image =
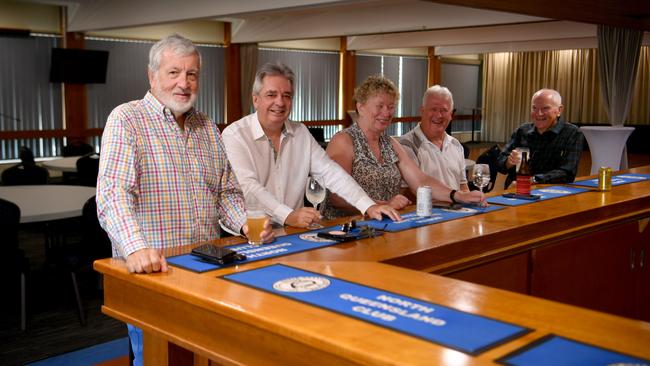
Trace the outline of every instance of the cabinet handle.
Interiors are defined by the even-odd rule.
[[[635,252],[632,248],[630,251],[630,266],[631,270],[634,270],[635,266]]]
[[[640,251],[640,260],[639,267],[642,268],[644,267],[644,250],[643,247]]]

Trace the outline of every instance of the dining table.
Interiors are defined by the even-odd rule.
[[[69,157],[65,157],[42,161],[41,164],[45,167],[51,170],[63,172],[68,173],[77,173],[76,161],[82,156],[71,156]]]
[[[21,185],[19,186],[0,186],[0,198],[14,203],[20,208],[21,214],[20,223],[27,223],[51,221],[81,216],[83,206],[89,198],[95,195],[96,191],[95,187],[78,186],[68,185]]]

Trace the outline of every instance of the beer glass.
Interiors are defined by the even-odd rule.
[[[247,235],[248,239],[248,243],[252,245],[258,245],[262,244],[261,234],[264,229],[264,225],[267,217],[262,207],[255,205],[247,205],[247,221],[248,231]]]

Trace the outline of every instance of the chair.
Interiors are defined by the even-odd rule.
[[[93,153],[95,149],[92,145],[79,141],[74,141],[63,147],[62,152],[63,157],[77,156],[81,156]]]
[[[2,172],[2,183],[7,186],[14,185],[36,185],[47,184],[49,180],[49,173],[46,168],[35,165],[24,165],[21,163],[7,169]]]
[[[20,299],[21,327],[22,331],[26,329],[26,275],[29,270],[29,261],[25,256],[24,252],[19,248],[18,237],[18,233],[20,218],[20,208],[15,204],[6,200],[0,199],[0,233],[0,245],[3,254],[0,257],[0,275],[3,280],[2,292],[10,294],[9,298],[14,299],[11,295],[16,292],[16,287],[19,287]],[[12,313],[14,304],[13,301],[2,301],[3,314]],[[19,282],[15,280],[19,278]]]
[[[308,129],[311,134],[319,144],[324,150],[327,146],[324,135],[324,129],[321,127],[308,127]]]
[[[22,162],[9,168],[2,172],[2,181],[3,185],[34,185],[47,184],[49,179],[49,173],[47,169],[36,165],[32,151],[28,148],[24,146],[20,148],[19,156]]]
[[[51,248],[49,255],[52,264],[66,272],[69,273],[73,287],[80,323],[85,326],[85,315],[83,310],[77,278],[78,272],[86,268],[91,268],[94,260],[112,256],[111,242],[105,231],[101,228],[97,216],[97,209],[94,195],[85,202],[82,212],[82,238],[80,243],[65,245]]]
[[[94,187],[96,186],[99,167],[99,154],[92,153],[79,158],[76,163],[77,172],[79,179],[79,184],[85,186],[90,186]]]

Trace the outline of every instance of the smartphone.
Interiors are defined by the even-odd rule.
[[[432,208],[437,208],[451,210],[460,210],[462,207],[462,205],[458,203],[449,203],[439,202],[435,202],[432,204]]]
[[[540,199],[541,196],[539,195],[532,195],[534,194],[528,195],[520,195],[513,193],[506,193],[501,196],[508,198],[511,198],[527,200],[536,200]]]
[[[211,263],[220,264],[226,264],[238,261],[242,261],[246,259],[246,256],[231,249],[224,247],[217,246],[212,244],[205,244],[192,249],[191,254],[199,257],[203,260]]]
[[[317,236],[323,238],[336,241],[341,242],[349,241],[359,239],[359,233],[354,233],[349,231],[334,230],[327,232],[321,232],[317,233]]]

